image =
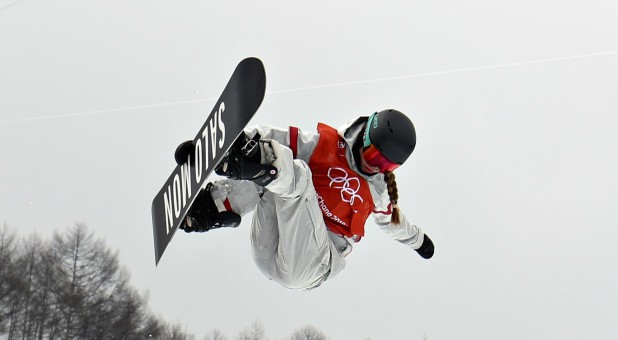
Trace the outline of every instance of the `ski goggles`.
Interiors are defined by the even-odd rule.
[[[377,115],[377,112],[370,116],[365,129],[365,133],[363,138],[364,148],[363,146],[362,156],[367,164],[368,165],[373,168],[378,168],[381,173],[387,172],[391,172],[400,166],[400,164],[391,161],[383,155],[380,151],[371,141],[369,135],[370,128],[372,125],[373,121]]]
[[[381,173],[390,172],[394,170],[400,166],[400,164],[391,161],[386,158],[378,149],[375,145],[371,144],[363,149],[362,156],[367,164],[368,165],[373,168],[378,168]]]

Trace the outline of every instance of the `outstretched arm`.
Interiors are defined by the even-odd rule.
[[[380,229],[400,243],[401,243],[410,247],[416,251],[424,258],[432,258],[434,251],[434,245],[430,238],[417,226],[413,224],[400,212],[400,224],[395,224],[390,222],[392,209],[390,204],[389,206],[389,210],[384,212],[374,211],[374,218]]]

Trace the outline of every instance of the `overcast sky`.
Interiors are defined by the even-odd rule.
[[[482,1],[240,1],[0,0],[0,219],[24,235],[34,232],[45,235],[83,221],[117,251],[138,289],[149,294],[151,308],[168,320],[183,322],[188,331],[200,336],[217,327],[231,337],[257,319],[263,323],[271,340],[281,339],[307,323],[315,326],[335,340],[392,339],[610,339],[618,335],[618,211],[618,92],[618,4],[614,1]],[[262,58],[267,72],[267,95],[253,122],[313,130],[318,120],[336,126],[387,107],[407,112],[417,126],[418,144],[410,160],[397,171],[402,211],[434,239],[437,254],[428,261],[382,234],[370,220],[366,236],[349,256],[346,270],[311,293],[289,290],[267,280],[252,263],[249,238],[250,215],[239,228],[197,235],[177,233],[157,268],[154,264],[150,203],[174,167],[173,153],[178,143],[194,137],[238,62],[249,55]]]

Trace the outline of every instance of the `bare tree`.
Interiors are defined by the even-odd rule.
[[[18,256],[17,255],[16,238],[15,233],[11,231],[6,222],[0,232],[0,334],[8,332],[11,327],[11,322],[13,319],[13,315],[19,295],[16,291],[17,287],[16,276],[16,265],[15,260]]]
[[[320,330],[313,326],[308,325],[301,328],[295,331],[290,338],[290,340],[327,340],[327,338]]]
[[[88,232],[84,226],[78,224],[72,228],[65,234],[54,233],[52,247],[58,278],[53,287],[57,305],[62,317],[61,337],[65,338],[84,337],[89,334],[89,328],[96,328],[91,319],[94,312],[100,312],[100,301],[95,301],[99,295],[97,291],[97,286],[102,286],[101,281],[111,277],[115,268],[108,268],[110,255],[100,242],[94,241],[92,233]],[[104,290],[110,287],[100,287]]]
[[[173,323],[175,324],[168,325],[166,326],[165,331],[162,337],[162,339],[169,340],[193,340],[195,337],[192,335],[187,333],[183,326],[179,325],[181,324]]]
[[[132,325],[141,323],[141,300],[136,293],[129,290],[128,283],[128,274],[119,268],[118,255],[107,248],[102,240],[95,240],[92,232],[88,231],[84,225],[78,223],[64,234],[55,233],[51,245],[57,277],[52,288],[61,320],[59,335],[63,338],[104,339],[119,335],[109,331],[114,330],[113,326],[119,327],[127,334],[124,338],[132,336]]]
[[[84,225],[77,224],[63,233],[55,233],[51,241],[43,241],[35,235],[18,244],[15,234],[5,225],[0,230],[0,339],[102,339],[145,339],[190,340],[195,337],[186,332],[181,325],[167,323],[147,310],[147,298],[129,285],[129,273],[120,267],[117,254],[108,249],[102,241],[94,238]]]
[[[203,340],[227,340],[227,337],[218,329],[213,329],[205,336]]]
[[[144,339],[162,339],[163,334],[165,330],[165,325],[163,321],[159,318],[149,314],[146,318],[142,326],[139,338]]]
[[[244,330],[238,335],[237,340],[264,340],[266,339],[265,334],[265,329],[262,323],[258,321],[254,321],[251,326],[250,326]]]
[[[8,336],[10,338],[17,334],[21,334],[21,338],[33,338],[36,333],[35,322],[39,299],[37,298],[39,281],[38,274],[40,267],[41,255],[43,251],[43,244],[39,237],[35,236],[31,236],[30,238],[22,242],[18,252],[19,256],[16,260],[16,267],[19,268],[19,274],[14,278],[18,283],[17,290],[20,297],[20,301],[19,310],[16,310],[12,318],[12,326]]]
[[[133,288],[128,285],[128,276],[123,269],[118,276],[119,279],[112,295],[107,298],[105,302],[106,306],[105,309],[109,314],[105,324],[99,323],[103,330],[109,333],[109,338],[118,339],[133,339],[141,337],[143,334],[149,331],[146,326],[149,320],[148,314],[146,310],[146,298],[141,295]]]

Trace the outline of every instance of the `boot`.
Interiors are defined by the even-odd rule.
[[[277,178],[278,172],[277,168],[272,165],[275,160],[275,156],[269,141],[260,140],[260,134],[250,139],[243,134],[242,133],[237,140],[215,169],[216,174],[237,180],[249,180],[254,182],[260,186],[265,186]]]
[[[197,197],[179,228],[187,232],[205,232],[215,228],[228,227],[236,228],[241,222],[241,217],[237,213],[225,211],[219,212],[211,195],[212,183],[208,183],[205,189],[200,192]]]

